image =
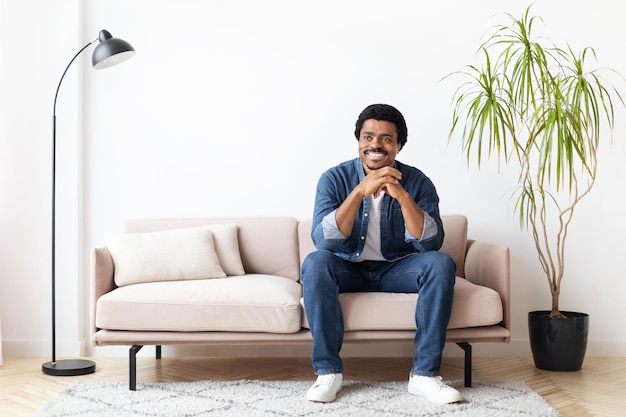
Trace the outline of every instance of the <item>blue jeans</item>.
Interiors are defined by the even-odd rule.
[[[344,327],[343,317],[339,299],[339,293],[348,292],[374,292],[419,293],[415,313],[415,320],[417,329],[414,340],[416,350],[410,375],[438,376],[446,335],[446,328],[449,321],[452,306],[456,266],[450,256],[442,252],[432,251],[414,254],[392,262],[380,261],[353,262],[341,259],[329,251],[320,250],[311,253],[305,259],[302,266],[303,291],[305,308],[313,339],[312,360],[314,370],[317,375],[343,372],[343,365],[339,355],[343,343]]]

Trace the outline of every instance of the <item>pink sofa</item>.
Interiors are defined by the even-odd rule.
[[[237,217],[229,218],[139,219],[128,221],[125,235],[108,237],[107,246],[93,249],[91,261],[92,299],[92,341],[94,346],[130,345],[129,384],[131,390],[136,389],[136,354],[144,345],[156,345],[159,359],[162,345],[206,345],[311,344],[311,339],[302,299],[300,280],[300,265],[305,256],[314,249],[310,236],[311,221],[287,217]],[[442,216],[446,235],[442,250],[450,254],[457,264],[457,279],[452,313],[446,340],[457,344],[465,350],[465,386],[471,386],[471,342],[510,342],[510,272],[508,248],[467,238],[467,218],[461,215]],[[417,294],[361,293],[341,294],[346,333],[345,343],[412,341],[415,333],[414,311]],[[214,250],[209,257],[201,256],[203,250]],[[220,226],[229,226],[227,233]],[[214,262],[204,262],[210,257]]]

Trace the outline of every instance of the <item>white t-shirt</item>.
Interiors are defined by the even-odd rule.
[[[380,227],[380,208],[383,197],[385,193],[382,191],[376,199],[373,195],[369,197],[370,201],[370,205],[371,209],[369,213],[368,220],[367,236],[365,238],[365,245],[362,252],[354,261],[362,261],[366,260],[375,261],[386,261],[382,254],[381,246]]]

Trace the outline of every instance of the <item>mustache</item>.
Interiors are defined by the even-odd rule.
[[[364,153],[367,154],[371,152],[387,154],[387,153],[384,149],[380,148],[371,148],[366,150],[365,149]]]

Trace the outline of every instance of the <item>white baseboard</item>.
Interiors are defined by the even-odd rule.
[[[3,350],[4,357],[50,357],[52,354],[52,346],[51,341],[15,340],[2,340]],[[56,346],[56,356],[59,358],[77,357],[86,356],[88,352],[86,341],[57,341]]]
[[[472,344],[472,352],[474,357],[528,357],[532,356],[530,345],[528,340],[515,340],[507,344],[499,343],[476,343]],[[587,346],[586,357],[626,357],[626,342],[589,341]],[[459,357],[464,355],[463,350],[453,344],[447,344],[444,350],[444,356],[451,357]]]

